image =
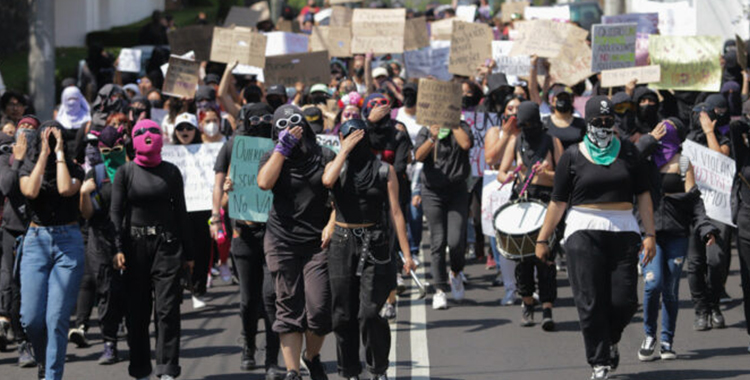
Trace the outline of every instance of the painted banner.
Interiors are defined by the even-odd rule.
[[[409,78],[424,78],[431,76],[440,80],[447,81],[451,79],[453,75],[448,71],[448,67],[450,50],[450,41],[437,40],[430,41],[430,46],[422,49],[404,52],[404,62],[406,67],[406,71]]]
[[[605,70],[601,72],[601,88],[624,86],[634,79],[636,79],[638,84],[658,82],[661,80],[661,67],[658,65],[652,65],[648,66],[640,66],[629,68],[610,70]]]
[[[213,193],[214,179],[215,174],[213,168],[219,152],[224,143],[205,143],[201,144],[181,145],[165,145],[162,149],[162,159],[173,164],[179,168],[182,174],[185,189],[184,194],[188,212],[211,210]]]
[[[472,171],[472,176],[477,177],[481,177],[483,173],[488,167],[485,161],[485,150],[484,145],[485,135],[488,129],[499,123],[497,114],[493,113],[485,114],[484,112],[462,111],[462,120],[470,126],[473,141],[473,145],[470,151],[469,158]]]
[[[718,36],[667,36],[651,35],[649,41],[649,52],[652,65],[661,65],[661,81],[657,83],[652,83],[650,87],[654,89],[671,89],[685,91],[695,91],[716,92],[720,91],[722,71],[720,61],[723,39]]]
[[[181,98],[193,98],[197,89],[199,77],[200,62],[182,58],[171,54],[168,65],[162,90],[164,94]]]
[[[139,73],[141,69],[141,61],[142,51],[139,49],[122,48],[119,55],[118,60],[118,65],[117,69],[122,72],[130,72]]]
[[[694,171],[696,184],[701,192],[707,216],[719,222],[733,226],[731,215],[731,191],[736,170],[735,161],[732,159],[687,139],[683,144],[682,153],[689,158]]]
[[[631,67],[635,66],[636,37],[637,23],[629,23],[627,24],[595,24],[592,28],[592,51],[591,72],[598,72],[605,70],[617,69]]]
[[[235,136],[234,140],[230,170],[230,175],[233,182],[233,191],[229,193],[229,213],[231,218],[239,220],[266,223],[272,203],[273,196],[271,191],[261,191],[257,184],[257,177],[261,158],[275,146],[272,139],[242,136]]]
[[[357,9],[353,10],[352,24],[358,27],[353,28],[351,49],[353,54],[364,53],[368,53],[372,50],[375,54],[396,53],[403,53],[406,12],[402,7],[401,9]]]
[[[482,230],[484,235],[491,237],[495,237],[494,219],[494,214],[498,209],[509,201],[512,194],[512,183],[503,186],[498,182],[497,177],[498,171],[492,170],[484,170],[481,206],[481,214]]]
[[[447,82],[430,79],[420,78],[418,87],[417,110],[416,117],[417,123],[426,126],[439,125],[443,127],[457,127],[461,119],[461,96],[462,98],[461,84],[457,82]]]
[[[457,21],[453,24],[449,62],[449,72],[455,74],[464,76],[473,77],[477,72],[477,68],[486,62],[492,55],[492,45],[493,36],[491,28],[485,24]]]

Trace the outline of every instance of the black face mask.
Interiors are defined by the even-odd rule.
[[[270,97],[272,98],[267,98],[267,103],[271,106],[274,111],[280,107],[285,104],[284,100],[278,97]]]
[[[716,125],[717,127],[721,127],[729,124],[731,117],[728,111],[726,111],[722,114],[716,114]]]
[[[522,132],[525,138],[529,141],[535,141],[539,139],[543,134],[544,130],[542,124],[533,124],[522,127]]]
[[[646,104],[648,105],[638,105],[638,119],[645,122],[651,122],[655,121],[658,117],[658,105]]]
[[[476,96],[463,96],[462,99],[462,108],[466,109],[475,107],[479,104],[480,98]]]
[[[361,78],[362,77],[364,76],[364,67],[361,67],[356,70],[356,76]]]
[[[569,100],[561,99],[557,99],[555,105],[555,110],[561,113],[567,113],[571,112],[573,108],[572,104]]]
[[[402,95],[404,95],[404,106],[408,107],[409,108],[416,106],[417,98],[417,94],[412,92],[406,92]]]

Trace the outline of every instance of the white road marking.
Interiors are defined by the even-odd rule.
[[[426,315],[427,303],[427,298],[419,299],[419,292],[415,290],[411,295],[410,316],[411,316],[410,323],[411,327],[409,331],[410,337],[411,359],[412,364],[411,369],[411,380],[430,380],[430,370],[429,353],[427,335]],[[416,270],[421,282],[425,283],[425,266],[421,266]],[[416,284],[412,286],[416,289]]]

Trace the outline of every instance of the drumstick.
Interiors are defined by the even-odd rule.
[[[536,165],[539,164],[539,160],[533,167],[532,165],[532,170],[529,176],[529,177],[525,183],[524,186],[519,194],[519,198],[524,194],[527,189],[528,186],[535,175],[536,171]]]
[[[409,270],[410,274],[412,278],[417,286],[419,290],[419,299],[424,298],[426,295],[426,290],[424,286],[419,279],[414,270]],[[399,250],[399,255],[403,262],[405,263],[405,258],[402,252],[400,251]]]
[[[504,182],[501,185],[500,189],[501,189],[514,178],[515,175],[520,171],[522,167],[520,165],[516,167],[512,173],[512,175],[508,176]]]

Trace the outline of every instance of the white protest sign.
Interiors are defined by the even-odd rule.
[[[531,60],[529,56],[509,56],[514,43],[513,41],[492,41],[492,57],[496,64],[493,70],[493,73],[505,73],[506,75],[517,76],[525,76],[529,75],[531,68]]]
[[[335,135],[325,135],[317,134],[316,138],[318,145],[327,148],[331,150],[337,154],[339,153],[341,144],[340,145],[339,137]]]
[[[524,20],[541,19],[545,20],[568,21],[571,19],[570,8],[568,5],[559,5],[557,6],[530,6],[525,8],[524,13]]]
[[[731,192],[733,181],[736,171],[735,161],[721,154],[687,139],[683,144],[682,154],[689,158],[694,171],[696,184],[701,192],[707,216],[719,222],[733,226],[731,215]]]
[[[239,75],[255,75],[257,80],[257,81],[265,83],[264,72],[262,68],[257,67],[248,65],[238,64],[232,72],[232,74]]]
[[[431,40],[430,47],[426,47],[418,50],[404,51],[404,60],[407,74],[409,78],[425,78],[429,76],[433,76],[437,79],[445,81],[449,80],[454,76],[448,71],[450,48],[450,41],[442,40]]]
[[[202,144],[182,145],[165,145],[162,149],[162,159],[177,166],[181,171],[185,188],[185,199],[188,212],[212,210],[212,197],[215,174],[213,168],[216,158],[224,143],[206,143]]]
[[[266,56],[275,56],[288,54],[303,53],[308,52],[308,44],[309,40],[307,35],[285,32],[276,31],[272,32],[264,33],[267,39],[266,48]]]
[[[471,23],[475,21],[475,18],[477,7],[476,5],[460,5],[455,9],[456,18],[463,21]]]
[[[141,69],[141,61],[142,51],[138,49],[123,48],[120,52],[118,59],[118,70],[122,72],[132,72],[139,73]]]
[[[481,204],[481,222],[483,234],[487,236],[494,237],[495,235],[494,222],[493,218],[495,213],[498,209],[509,201],[512,193],[512,184],[508,184],[503,187],[497,179],[498,172],[494,170],[485,170],[483,174],[483,184]]]

